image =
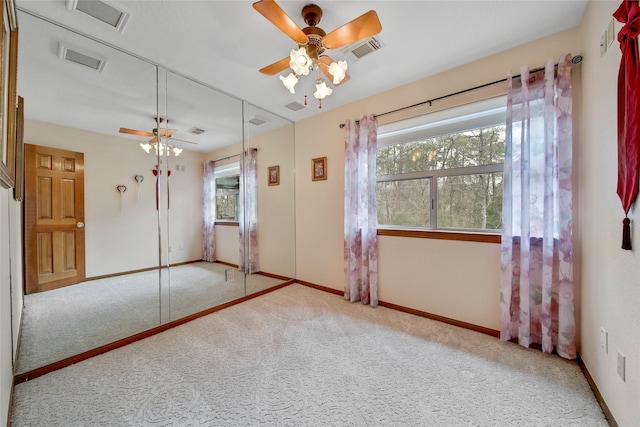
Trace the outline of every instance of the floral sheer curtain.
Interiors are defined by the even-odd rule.
[[[358,301],[376,307],[378,303],[377,280],[378,276],[377,261],[376,170],[377,123],[373,115],[363,117],[359,121],[351,120],[346,121],[345,160],[344,227],[344,274],[345,298],[353,302]]]
[[[211,161],[204,162],[203,220],[203,261],[213,262],[216,260],[215,249],[215,232],[216,210],[216,188],[214,172],[215,172],[215,163]]]
[[[238,268],[245,273],[256,273],[259,271],[258,252],[257,217],[257,149],[251,148],[245,151],[244,161],[240,164],[240,179],[239,228],[239,237],[240,241],[239,248],[240,255]]]
[[[544,71],[530,73],[527,67],[522,67],[520,79],[509,78],[507,109],[501,260],[501,340],[515,340],[523,346],[540,345],[545,353],[556,351],[561,357],[576,358],[572,245],[572,104],[571,55],[564,55],[560,58],[556,79],[552,60],[548,60]]]

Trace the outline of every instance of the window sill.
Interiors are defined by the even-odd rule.
[[[439,230],[424,230],[402,229],[386,229],[377,228],[377,235],[382,236],[391,236],[417,238],[436,239],[462,241],[492,243],[501,243],[501,234],[474,232],[451,231]]]
[[[235,221],[217,221],[213,224],[216,226],[239,226],[239,222]]]

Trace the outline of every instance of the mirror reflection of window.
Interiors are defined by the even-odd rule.
[[[240,186],[239,167],[239,163],[234,164],[223,166],[216,170],[215,174],[216,192],[216,220],[221,221],[238,222],[238,203]]]

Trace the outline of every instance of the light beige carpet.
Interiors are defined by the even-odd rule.
[[[26,295],[21,330],[21,339],[15,372],[22,373],[147,330],[168,321],[177,319],[245,296],[245,290],[249,294],[280,284],[282,280],[256,274],[246,277],[235,269],[234,281],[225,282],[225,270],[230,267],[219,263],[198,262],[163,269],[163,280],[162,305],[159,296],[159,272],[154,270],[94,280],[45,292]]]
[[[291,285],[130,345],[16,386],[11,417],[13,426],[441,426],[607,426],[607,422],[577,364],[478,333],[381,307],[375,308],[347,302],[341,297],[299,285]]]

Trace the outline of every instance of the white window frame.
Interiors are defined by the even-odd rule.
[[[416,117],[384,125],[378,126],[378,147],[385,147],[390,145],[406,143],[427,139],[454,133],[459,133],[493,126],[504,125],[506,121],[506,96],[500,96]],[[386,182],[422,179],[429,180],[431,202],[429,227],[421,227],[397,225],[378,224],[379,229],[409,229],[428,230],[469,231],[496,234],[500,233],[501,229],[481,229],[441,228],[437,227],[437,179],[442,177],[494,173],[504,173],[504,163],[446,169],[410,172],[399,174],[380,175],[376,177],[376,182]]]

